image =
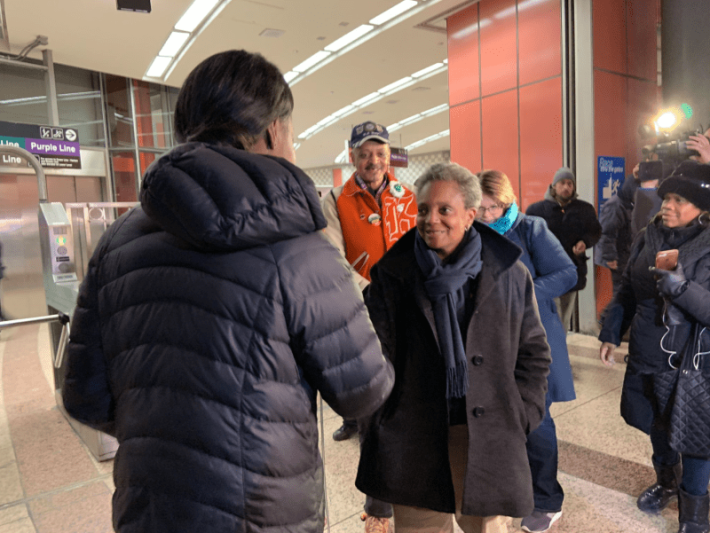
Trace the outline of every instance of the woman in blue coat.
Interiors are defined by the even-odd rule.
[[[573,380],[566,343],[566,333],[559,318],[554,299],[569,291],[577,282],[576,268],[557,239],[549,230],[543,219],[519,212],[514,192],[506,174],[496,170],[486,170],[479,174],[483,195],[478,215],[478,219],[509,239],[524,250],[521,259],[533,277],[536,297],[542,324],[546,332],[552,355],[546,400],[546,414],[540,426],[528,436],[527,449],[532,475],[535,506],[535,511],[521,522],[525,531],[536,532],[545,531],[561,516],[564,493],[557,479],[558,452],[555,425],[549,413],[549,407],[552,402],[570,401],[575,399]]]

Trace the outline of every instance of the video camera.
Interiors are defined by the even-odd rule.
[[[690,157],[699,155],[698,151],[687,148],[686,142],[692,135],[702,135],[704,131],[701,126],[698,130],[679,132],[662,132],[657,135],[662,140],[654,145],[647,145],[642,148],[642,153],[645,158],[652,154],[656,154],[659,160],[676,164]],[[645,130],[645,128],[651,128],[644,124],[639,131]],[[653,131],[653,135],[657,134]]]

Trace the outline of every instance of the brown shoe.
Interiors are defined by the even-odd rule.
[[[372,516],[370,516],[365,513],[361,514],[361,520],[365,522],[365,533],[394,533],[394,529],[390,523],[390,520],[387,518],[379,518]]]

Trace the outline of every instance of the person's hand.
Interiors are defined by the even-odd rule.
[[[640,165],[640,163],[637,163],[633,169],[632,174],[635,180],[638,180],[639,171]]]
[[[673,299],[679,297],[686,290],[688,283],[681,263],[679,260],[675,270],[664,270],[649,266],[649,270],[653,271],[656,276],[656,283],[657,289],[663,297]]]
[[[608,367],[612,367],[615,363],[615,360],[613,354],[616,346],[612,343],[607,342],[603,342],[600,348],[600,358],[603,364]]]
[[[573,253],[576,255],[582,255],[586,250],[586,244],[581,240],[577,242],[573,248]]]
[[[704,135],[692,135],[686,142],[687,149],[692,150],[696,150],[699,154],[699,156],[692,156],[693,159],[702,163],[706,164],[710,163],[710,140]]]
[[[617,270],[618,268],[618,264],[617,260],[613,260],[615,261],[609,261],[606,263],[608,268],[612,270]]]

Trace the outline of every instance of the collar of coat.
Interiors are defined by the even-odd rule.
[[[518,246],[485,225],[475,221],[473,227],[481,235],[482,243],[481,258],[483,262],[483,267],[480,273],[475,307],[477,308],[493,288],[495,284],[503,273],[513,267],[522,255],[522,251]],[[424,280],[423,275],[414,257],[414,239],[417,228],[413,228],[402,237],[380,261],[374,267],[408,286],[414,287],[415,293],[425,311],[431,306],[424,290]]]

